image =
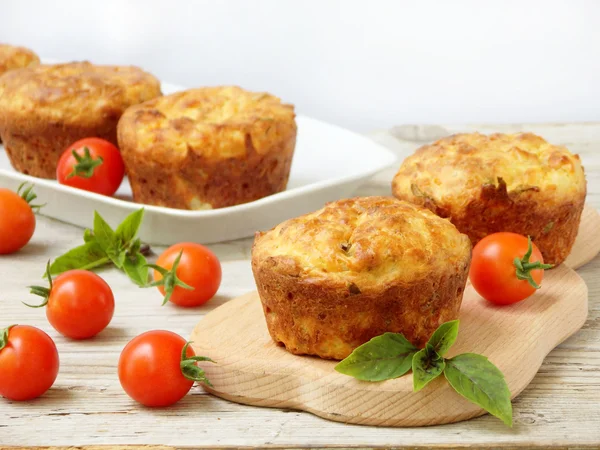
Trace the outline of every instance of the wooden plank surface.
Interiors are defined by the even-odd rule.
[[[223,262],[223,284],[218,297],[204,307],[188,310],[161,305],[158,291],[136,288],[120,273],[108,269],[100,273],[113,287],[117,302],[115,317],[110,328],[93,340],[84,343],[67,341],[47,325],[43,311],[27,309],[19,302],[30,300],[26,286],[39,281],[46,260],[67,250],[81,239],[81,230],[53,220],[39,218],[37,231],[30,245],[17,255],[0,258],[0,324],[21,323],[39,326],[55,338],[61,355],[61,370],[55,387],[44,397],[26,404],[17,404],[0,399],[0,445],[56,446],[129,445],[159,445],[181,447],[224,447],[256,446],[295,447],[356,446],[360,447],[471,446],[600,446],[600,257],[577,271],[587,281],[589,292],[589,316],[581,330],[549,354],[534,380],[514,402],[515,427],[510,430],[496,419],[486,416],[457,424],[419,428],[380,428],[336,423],[302,412],[243,406],[208,395],[199,387],[175,407],[159,410],[140,408],[121,391],[116,373],[117,356],[128,340],[145,330],[163,328],[188,336],[200,317],[215,307],[254,288],[249,261],[250,239],[211,246]],[[395,150],[402,158],[427,141],[455,132],[477,130],[484,132],[530,130],[540,134],[552,142],[566,145],[573,151],[581,154],[588,180],[588,202],[600,209],[600,124],[570,124],[566,125],[504,125],[401,127],[373,133],[373,138]],[[395,168],[389,168],[356,191],[359,195],[387,194]]]

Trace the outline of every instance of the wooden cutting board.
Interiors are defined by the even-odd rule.
[[[484,411],[455,393],[442,376],[417,393],[412,392],[412,375],[378,383],[362,382],[334,371],[335,362],[307,356],[294,356],[273,342],[268,333],[258,294],[254,292],[230,301],[208,314],[196,327],[191,338],[196,353],[213,358],[218,364],[202,364],[214,386],[209,392],[231,401],[258,406],[301,409],[338,422],[386,426],[420,426],[455,422],[483,415]],[[506,307],[496,307],[481,299],[469,284],[465,290],[460,316],[459,338],[447,356],[468,352],[484,354],[503,371],[514,399],[536,375],[546,355],[556,346],[581,328],[587,317],[587,287],[581,278],[569,267],[576,268],[592,259],[600,251],[600,217],[594,208],[585,208],[577,241],[567,263],[547,272],[541,290],[525,301]]]

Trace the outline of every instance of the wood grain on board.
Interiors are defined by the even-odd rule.
[[[571,251],[564,263],[571,268],[576,269],[591,261],[598,253],[598,249],[600,246],[600,214],[595,208],[588,204],[586,204],[583,210],[578,235]]]

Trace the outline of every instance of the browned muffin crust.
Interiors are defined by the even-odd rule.
[[[417,346],[422,346],[440,324],[457,318],[468,273],[471,246],[468,237],[459,233],[451,223],[422,208],[388,197],[364,197],[331,202],[319,211],[286,221],[266,233],[257,233],[252,252],[252,267],[270,333],[274,341],[283,345],[292,353],[316,355],[328,359],[344,359],[355,348],[372,338],[385,332],[401,332]]]
[[[6,44],[0,44],[0,76],[10,70],[36,65],[40,63],[40,59],[33,51],[23,47],[19,47]],[[2,143],[1,136],[0,137],[0,144]]]
[[[87,137],[100,137],[117,145],[116,128],[119,118],[127,107],[161,95],[159,81],[151,75],[135,67],[92,65],[88,61],[55,65],[42,65],[9,71],[0,78],[0,134],[13,167],[20,172],[43,178],[55,178],[56,165],[62,152],[75,141]]]
[[[137,202],[182,209],[208,209],[225,207],[252,201],[284,190],[287,184],[296,140],[296,126],[293,106],[281,103],[279,99],[269,94],[248,92],[238,87],[213,87],[188,90],[159,98],[131,108],[123,115],[118,127],[119,142],[129,176],[134,198]]]
[[[39,64],[40,62],[39,56],[31,50],[23,47],[14,46],[6,44],[0,44],[0,75],[1,75],[10,70],[26,67]]]
[[[586,194],[586,184],[584,171],[578,156],[570,153],[566,148],[550,144],[540,137],[530,133],[485,135],[474,133],[454,135],[422,147],[404,161],[392,183],[392,190],[396,197],[427,208],[442,217],[449,218],[460,231],[468,235],[474,245],[484,237],[495,232],[508,231],[531,236],[543,255],[545,262],[559,265],[569,254],[577,234]]]

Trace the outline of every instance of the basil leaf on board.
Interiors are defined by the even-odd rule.
[[[142,222],[144,215],[144,207],[128,215],[118,227],[115,231],[116,237],[126,246],[135,238],[138,232]]]
[[[512,427],[512,415],[511,394],[501,371],[483,355],[471,353],[465,353],[446,360],[446,367],[443,373],[451,386],[462,396],[481,407],[491,414],[499,418],[507,425]]]
[[[89,270],[101,266],[110,262],[110,259],[97,241],[93,240],[78,247],[76,247],[54,260],[50,267],[50,271],[51,275],[56,275],[68,270],[77,269]]]
[[[430,338],[428,342],[433,348],[435,352],[442,356],[447,352],[457,339],[459,328],[459,320],[455,320],[441,324]]]
[[[444,370],[445,366],[444,358],[439,355],[429,344],[427,347],[421,350],[414,355],[412,360],[413,382],[413,388],[414,392],[418,392],[430,382],[442,374]]]
[[[366,343],[356,348],[350,355],[335,366],[336,371],[364,381],[381,381],[396,378],[405,374],[411,369],[413,356],[418,350],[415,346],[406,339],[402,334],[388,332],[373,338]]]

